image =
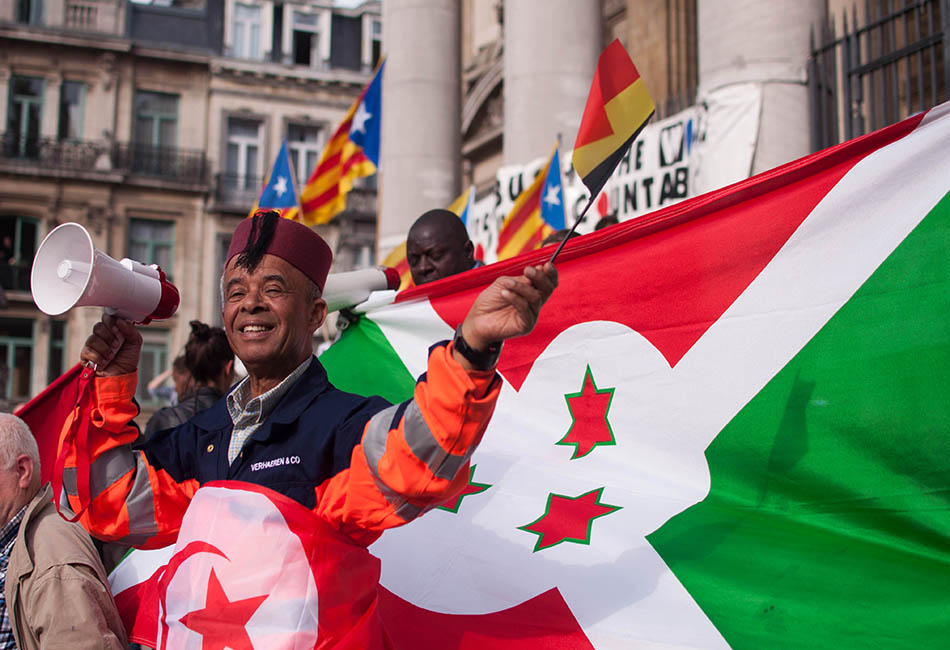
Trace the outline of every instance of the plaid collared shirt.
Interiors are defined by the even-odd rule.
[[[6,576],[11,551],[18,534],[19,527],[27,508],[26,504],[0,531],[0,650],[17,650],[4,595]]]
[[[247,376],[227,396],[226,403],[233,425],[233,429],[228,451],[229,465],[237,458],[248,438],[255,432],[269,415],[280,400],[306,371],[313,358],[309,357],[289,375],[276,386],[258,397],[250,399],[250,380]]]

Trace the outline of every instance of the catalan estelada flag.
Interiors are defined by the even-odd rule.
[[[406,242],[404,241],[384,258],[380,265],[396,269],[400,276],[400,291],[413,286],[411,273],[406,254]],[[470,186],[451,203],[447,209],[459,216],[462,221],[467,225],[469,216],[473,209],[475,193],[474,187]]]
[[[348,112],[325,148],[318,163],[301,192],[301,212],[287,216],[310,225],[325,223],[345,209],[347,193],[352,189],[354,179],[371,175],[376,172],[379,159],[383,62],[381,62],[370,82]]]
[[[288,154],[286,139],[282,145],[260,196],[250,211],[248,216],[253,216],[258,209],[272,209],[278,211],[282,217],[293,217],[300,208],[294,181],[294,175]]]
[[[654,103],[631,59],[619,41],[615,40],[601,53],[575,143],[572,159],[573,167],[590,191],[592,199],[598,194],[640,131],[653,114],[655,109]]]
[[[499,230],[498,241],[498,261],[503,260],[534,249],[554,230],[564,228],[563,191],[561,179],[558,149],[556,144],[547,162],[530,186],[519,195]],[[545,220],[545,215],[554,220],[553,224]]]

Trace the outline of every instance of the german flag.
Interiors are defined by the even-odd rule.
[[[655,109],[654,103],[631,59],[619,41],[615,40],[601,53],[574,147],[572,162],[574,168],[590,191],[592,199],[598,194],[640,131],[653,114]]]
[[[530,186],[518,196],[511,210],[499,229],[497,255],[499,261],[513,257],[523,252],[536,249],[545,238],[555,230],[542,217],[542,199],[547,195],[546,188],[549,184],[549,172],[553,161],[557,160],[558,149],[556,144],[545,165]],[[554,169],[557,173],[556,185],[560,190],[560,169]]]

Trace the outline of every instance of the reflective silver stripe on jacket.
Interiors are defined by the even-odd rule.
[[[390,431],[399,423],[392,421],[400,410],[404,410],[402,416],[404,437],[412,453],[426,465],[433,475],[441,479],[451,481],[469,458],[470,453],[462,455],[454,454],[445,451],[435,438],[425,421],[414,399],[406,404],[392,406],[374,415],[367,425],[362,442],[362,447],[375,482],[378,488],[399,516],[408,522],[424,513],[427,509],[411,504],[400,494],[391,488],[380,476],[379,464],[385,453]]]
[[[154,497],[143,452],[135,452],[127,447],[116,447],[105,452],[91,464],[89,474],[89,486],[90,498],[94,500],[103,493],[106,489],[131,471],[134,471],[134,478],[125,502],[129,515],[130,535],[122,541],[131,544],[142,544],[158,532],[158,526],[155,518]],[[74,467],[64,468],[63,479],[64,491],[71,496],[78,496],[78,470]]]

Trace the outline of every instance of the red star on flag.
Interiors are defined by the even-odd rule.
[[[480,493],[492,486],[489,484],[478,483],[474,481],[474,476],[476,465],[472,465],[470,468],[469,482],[459,494],[453,498],[446,501],[436,508],[456,513],[458,512],[464,497]]]
[[[245,625],[268,595],[264,595],[235,601],[229,600],[212,568],[209,578],[205,607],[187,614],[180,619],[182,624],[203,636],[202,650],[254,650]]]
[[[567,434],[555,444],[562,445],[574,445],[575,449],[571,459],[581,458],[589,453],[597,446],[616,444],[607,416],[615,388],[598,390],[588,364],[580,393],[566,394],[565,397],[573,422]]]
[[[589,545],[593,520],[621,509],[622,507],[600,502],[601,495],[605,487],[601,487],[576,497],[572,497],[551,493],[548,498],[545,513],[535,521],[518,528],[539,536],[533,552],[545,549],[565,541]]]

